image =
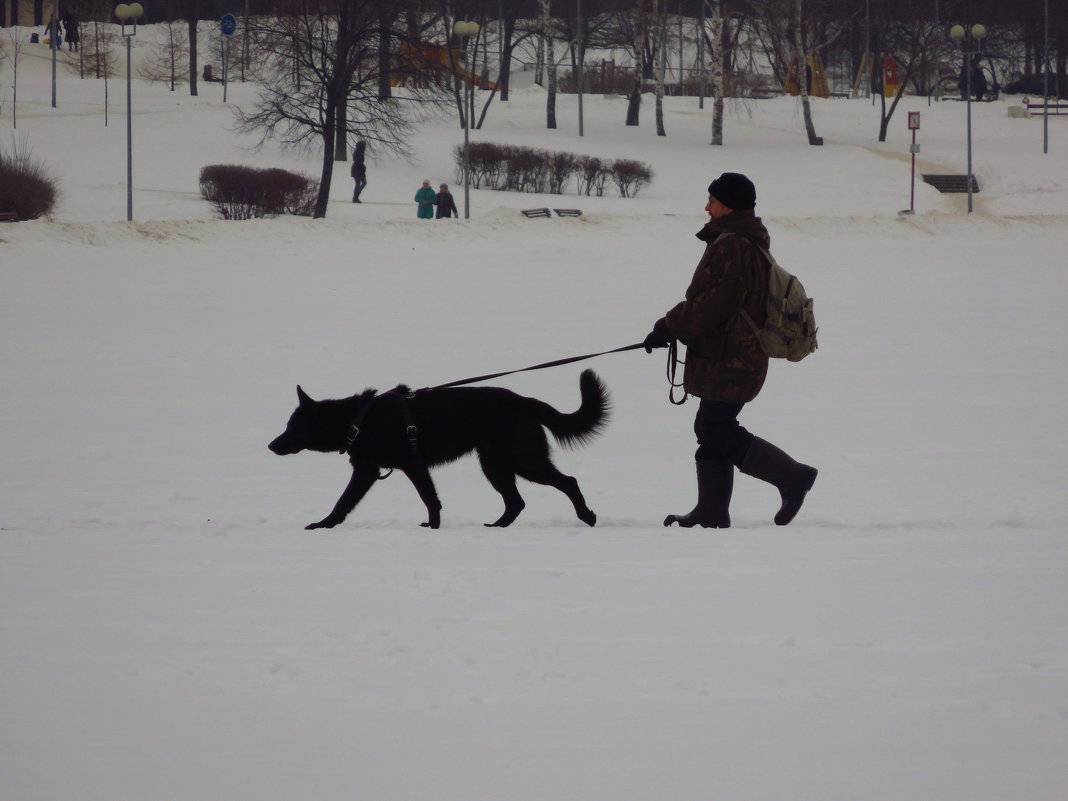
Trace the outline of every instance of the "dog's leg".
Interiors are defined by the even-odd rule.
[[[596,522],[596,514],[589,509],[579,488],[577,480],[562,473],[546,458],[544,462],[536,464],[526,464],[521,467],[518,472],[520,476],[535,483],[551,486],[559,490],[567,496],[572,503],[579,519],[593,527]]]
[[[358,464],[353,466],[353,473],[348,484],[329,515],[321,521],[305,526],[307,530],[323,528],[331,528],[342,522],[355,507],[375,482],[378,477],[377,467],[373,465]]]
[[[525,508],[525,502],[518,491],[515,481],[515,474],[505,461],[479,450],[479,459],[483,472],[493,488],[501,494],[505,504],[505,511],[496,522],[483,524],[488,527],[505,527],[511,524]]]
[[[421,525],[437,530],[440,526],[440,514],[442,505],[439,499],[428,469],[422,463],[408,468],[399,468],[405,473],[416,489],[428,512],[428,522]]]

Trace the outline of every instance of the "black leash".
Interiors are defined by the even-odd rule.
[[[606,351],[560,359],[528,367],[484,375],[476,377],[458,380],[431,387],[425,387],[415,392],[421,392],[446,388],[474,383],[512,374],[558,366],[614,353],[632,350],[644,347],[644,343],[638,343]]]

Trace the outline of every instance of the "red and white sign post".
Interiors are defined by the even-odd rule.
[[[912,142],[910,147],[910,151],[912,155],[911,162],[911,174],[910,205],[908,213],[914,214],[915,179],[916,155],[919,151],[919,146],[916,141],[916,133],[920,126],[920,112],[908,112],[908,127],[912,134]]]

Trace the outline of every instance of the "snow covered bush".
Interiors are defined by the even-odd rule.
[[[0,212],[14,214],[18,220],[30,220],[51,214],[58,197],[57,181],[43,163],[33,158],[28,148],[16,146],[10,155],[0,148]]]
[[[202,169],[200,177],[201,194],[223,219],[240,220],[287,214],[299,216],[313,216],[319,183],[308,177],[276,168],[264,169],[235,165],[209,165]]]

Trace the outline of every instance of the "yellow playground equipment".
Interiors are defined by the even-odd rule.
[[[395,68],[391,76],[391,86],[402,86],[420,72],[430,69],[449,72],[477,87],[491,90],[496,88],[496,84],[488,79],[488,70],[480,75],[466,68],[463,63],[462,50],[457,46],[450,47],[428,43],[422,43],[418,46],[402,43],[398,51]]]
[[[825,98],[830,96],[828,85],[822,61],[818,53],[809,51],[806,55],[805,61],[806,67],[805,71],[807,94],[811,96]],[[799,59],[796,51],[792,56],[784,84],[784,91],[791,95],[799,95]]]

